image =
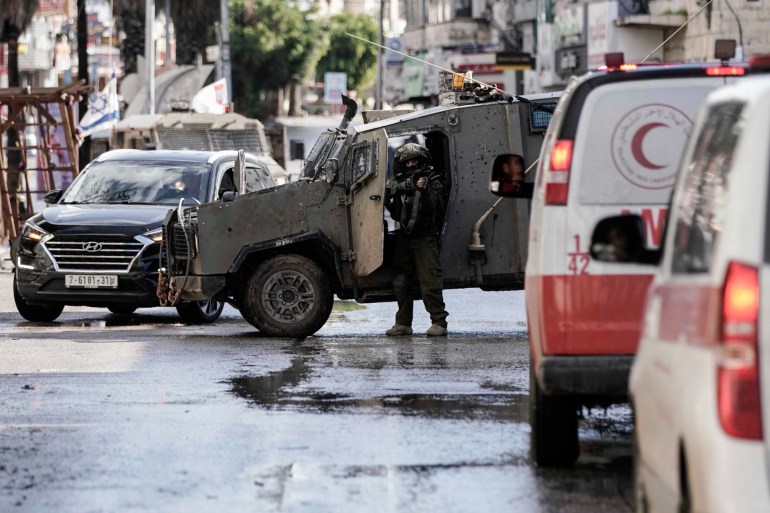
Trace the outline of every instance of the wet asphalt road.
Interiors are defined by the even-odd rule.
[[[300,341],[263,338],[229,306],[220,322],[209,326],[184,326],[173,309],[146,309],[126,318],[97,309],[68,307],[56,323],[36,324],[23,321],[13,306],[10,273],[0,271],[0,512],[399,512],[631,512],[631,427],[629,410],[623,406],[593,413],[581,422],[581,456],[575,469],[537,470],[528,463],[528,345],[522,292],[447,291],[450,333],[445,341],[422,336],[392,340],[381,335],[392,323],[395,305],[338,302],[329,322],[316,336]],[[421,333],[428,327],[427,316],[419,304],[414,332]]]

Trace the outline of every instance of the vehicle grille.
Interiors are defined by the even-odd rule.
[[[103,238],[97,237],[70,239],[57,237],[44,243],[59,270],[82,270],[124,272],[129,271],[131,264],[146,245],[132,238]]]
[[[173,254],[175,258],[186,260],[189,258],[189,250],[188,239],[185,234],[185,229],[181,224],[175,223],[172,230],[173,238]]]

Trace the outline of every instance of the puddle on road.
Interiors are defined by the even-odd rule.
[[[324,412],[386,414],[390,413],[431,418],[477,420],[495,420],[501,422],[525,422],[527,418],[528,398],[522,394],[492,394],[456,395],[411,393],[359,398],[309,389],[303,389],[299,386],[310,376],[311,368],[304,356],[293,357],[288,368],[262,376],[241,376],[231,380],[233,393],[264,408],[305,409],[309,411]],[[295,346],[290,351],[295,352],[313,351],[313,346]]]
[[[74,324],[75,327],[86,328],[90,327],[99,328],[104,328],[108,326],[107,322],[103,320],[99,320],[101,321],[96,321],[78,322]]]

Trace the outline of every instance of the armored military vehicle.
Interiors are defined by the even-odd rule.
[[[332,309],[334,296],[361,302],[394,301],[392,290],[392,252],[397,226],[384,208],[393,149],[406,142],[418,140],[431,151],[434,167],[444,171],[446,179],[447,208],[439,247],[446,289],[478,287],[484,290],[523,289],[529,218],[528,197],[496,198],[489,191],[491,176],[509,155],[520,155],[528,167],[536,160],[559,93],[514,97],[498,93],[480,96],[465,89],[444,93],[441,106],[415,112],[364,112],[364,124],[347,128],[357,109],[355,102],[345,98],[347,111],[339,128],[322,133],[309,155],[298,181],[258,192],[226,197],[224,201],[169,211],[165,221],[159,298],[166,303],[211,299],[226,300],[238,308],[245,319],[266,335],[291,338],[311,335],[324,325]],[[528,173],[526,180],[531,182],[535,173]]]

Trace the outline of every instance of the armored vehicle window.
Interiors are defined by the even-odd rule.
[[[550,123],[556,106],[555,101],[550,103],[532,103],[530,110],[530,130],[533,132],[544,132]]]
[[[321,134],[307,158],[301,174],[301,179],[312,180],[318,178],[322,172],[323,166],[331,155],[334,149],[340,146],[334,143],[338,135],[332,131],[328,131]]]
[[[352,181],[357,182],[369,174],[372,169],[372,146],[369,144],[365,144],[358,147],[354,150],[352,165],[353,165],[352,174],[353,172]]]

